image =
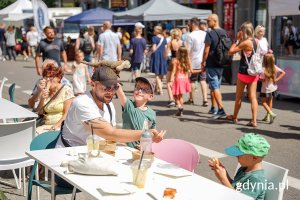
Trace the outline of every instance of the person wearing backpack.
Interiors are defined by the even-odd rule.
[[[92,60],[92,54],[95,48],[95,43],[93,37],[90,36],[85,28],[80,30],[80,34],[76,41],[75,47],[75,51],[81,50],[84,54],[84,60],[88,62],[91,62]],[[88,66],[88,70],[91,77],[92,74],[92,70],[91,66]]]
[[[227,66],[222,63],[214,62],[217,60],[222,61],[222,59],[217,59],[218,55],[217,56],[218,45],[221,45],[221,38],[228,39],[225,29],[220,28],[218,15],[214,14],[210,14],[207,20],[208,26],[212,31],[207,32],[204,43],[205,43],[204,52],[202,61],[201,66],[202,64],[202,69],[206,71],[207,79],[209,84],[211,99],[212,106],[208,113],[214,115],[213,119],[218,119],[226,116],[226,114],[223,107],[222,96],[220,89],[222,78],[223,71],[225,66]],[[226,54],[222,51],[223,55]]]
[[[225,118],[230,121],[234,123],[238,123],[238,114],[241,107],[243,93],[246,86],[248,87],[248,96],[251,103],[252,118],[247,126],[253,127],[257,127],[257,123],[256,121],[257,117],[258,101],[257,103],[256,93],[257,83],[259,75],[253,75],[249,74],[249,66],[251,62],[251,58],[257,53],[254,52],[258,51],[258,46],[259,48],[258,42],[254,37],[254,30],[253,26],[251,22],[245,22],[241,25],[240,30],[237,34],[237,40],[231,47],[228,54],[232,55],[238,52],[241,54],[241,58],[239,67],[238,78],[236,88],[236,95],[235,102],[234,111],[233,115],[229,115]]]

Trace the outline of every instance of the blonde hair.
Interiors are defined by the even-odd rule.
[[[248,39],[246,38],[254,37],[254,30],[253,26],[251,22],[247,21],[248,22],[244,22],[241,26],[240,29],[243,33],[243,39]]]
[[[263,67],[265,68],[264,72],[266,80],[271,82],[275,84],[276,76],[275,59],[273,54],[269,53],[268,53],[264,55],[263,60]]]
[[[155,33],[159,34],[163,34],[162,33],[163,30],[161,26],[155,26],[154,29]]]
[[[189,56],[188,51],[186,47],[180,47],[177,53],[177,59],[179,62],[184,71],[187,72],[189,71],[189,67],[190,63],[189,60]]]
[[[84,56],[84,52],[80,50],[77,50],[75,54],[75,56],[82,55]]]
[[[257,35],[260,31],[264,31],[267,29],[262,25],[257,25],[255,29],[255,33],[256,37]]]
[[[177,28],[173,29],[172,29],[170,33],[172,39],[176,39],[178,36],[180,38],[182,34],[181,30]]]

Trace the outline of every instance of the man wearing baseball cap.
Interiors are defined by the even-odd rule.
[[[266,139],[259,135],[254,133],[247,133],[240,138],[236,143],[236,144],[225,149],[225,153],[231,156],[236,156],[240,165],[241,165],[233,179],[230,178],[225,168],[217,159],[209,160],[209,165],[214,172],[216,176],[222,184],[230,188],[234,189],[252,197],[257,200],[263,200],[265,196],[265,191],[267,188],[262,187],[266,184],[266,179],[264,175],[264,171],[262,168],[262,160],[268,153],[270,146]]]
[[[132,130],[116,129],[114,126],[116,125],[115,120],[115,110],[111,101],[119,87],[116,73],[109,67],[103,66],[96,69],[92,77],[92,83],[91,81],[92,90],[83,95],[81,95],[75,98],[69,110],[65,121],[61,131],[62,133],[57,143],[56,147],[63,147],[85,145],[87,137],[93,133],[105,139],[121,142],[130,142],[139,140],[143,131],[141,130]],[[159,132],[153,128],[152,133],[154,142],[160,142],[164,134],[164,131]]]
[[[134,101],[128,99],[124,93],[121,86],[117,92],[117,94],[121,104],[123,112],[122,116],[123,120],[123,129],[139,130],[143,129],[143,124],[146,119],[149,123],[149,128],[152,129],[156,128],[156,113],[150,108],[146,105],[148,101],[152,100],[154,96],[154,90],[155,86],[153,81],[147,78],[143,77],[139,77],[135,79],[136,82],[133,94]],[[135,148],[137,148],[140,142],[138,140],[134,142],[127,143],[128,146]]]

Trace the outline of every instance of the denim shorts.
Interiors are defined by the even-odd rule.
[[[140,70],[141,64],[142,63],[131,63],[131,70],[134,71]]]
[[[209,86],[211,90],[218,89],[220,88],[222,79],[223,68],[206,68],[207,80],[209,84]]]

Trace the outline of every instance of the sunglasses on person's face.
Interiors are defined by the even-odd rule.
[[[143,94],[151,94],[152,92],[153,91],[149,88],[143,88],[138,86],[136,87],[135,87],[134,91],[139,92]]]
[[[108,92],[113,92],[117,90],[118,90],[119,86],[118,84],[113,84],[115,85],[109,86],[109,87],[102,84],[100,85],[103,91]],[[99,83],[101,83],[100,81]]]

